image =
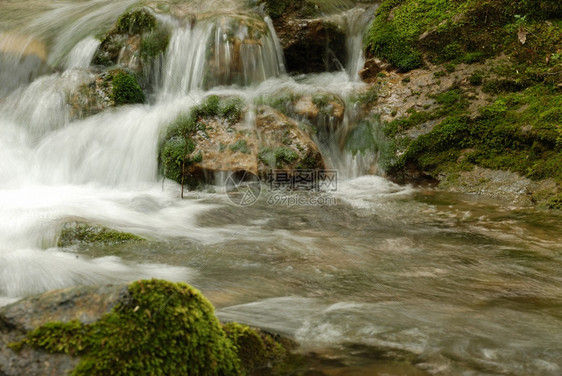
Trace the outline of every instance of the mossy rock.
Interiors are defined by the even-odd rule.
[[[159,157],[160,170],[164,177],[175,181],[179,183],[185,183],[189,185],[191,180],[196,181],[188,178],[189,166],[194,163],[201,162],[202,158],[201,154],[195,153],[196,145],[194,140],[195,133],[205,131],[204,119],[220,119],[228,124],[233,124],[240,120],[242,114],[243,102],[237,98],[221,98],[215,95],[211,95],[205,101],[199,105],[194,107],[187,113],[179,115],[176,119],[169,127],[165,135],[160,148]],[[233,147],[243,149],[241,144]]]
[[[144,103],[145,99],[145,96],[143,91],[136,76],[121,69],[109,71],[106,77],[106,82],[110,82],[112,87],[109,97],[114,102],[116,106],[126,104]]]
[[[71,375],[137,375],[141,374],[160,375],[243,375],[244,373],[234,345],[226,336],[214,314],[214,308],[197,290],[186,284],[154,280],[134,282],[127,289],[128,294],[121,299],[120,303],[94,323],[86,325],[78,321],[47,323],[28,333],[25,339],[11,347],[17,351],[26,346],[33,346],[54,353],[64,353],[80,357],[80,362]]]
[[[289,350],[294,348],[296,344],[291,341],[256,328],[252,328],[248,326],[232,322],[224,325],[223,329],[236,348],[237,354],[245,371],[250,375],[262,376],[265,375],[276,374],[285,367],[287,359],[290,355]]]
[[[122,15],[118,20],[116,24],[115,29],[117,33],[126,34],[140,34],[154,30],[157,24],[156,18],[147,10],[143,8],[144,9],[138,9],[132,10]]]
[[[434,63],[441,63],[449,61],[469,63],[479,62],[502,53],[520,55],[527,64],[531,61],[537,64],[545,61],[546,54],[556,52],[555,45],[560,42],[560,26],[556,26],[556,20],[559,19],[562,7],[559,2],[548,0],[538,0],[534,2],[523,0],[471,1],[427,0],[385,0],[378,9],[376,17],[365,40],[365,46],[368,54],[380,57],[388,61],[401,71],[408,71],[423,66],[426,59]],[[517,37],[520,31],[528,33],[529,37],[526,43],[521,43]],[[545,31],[549,29],[557,29],[552,34]]]
[[[129,11],[121,16],[111,30],[107,33],[100,37],[101,43],[93,59],[93,64],[104,66],[120,65],[124,68],[138,72],[142,72],[142,64],[150,64],[154,58],[165,52],[168,46],[171,35],[169,28],[163,24],[158,22],[152,13],[144,8]]]
[[[57,247],[66,247],[78,244],[106,245],[130,242],[141,242],[146,239],[130,233],[118,231],[102,226],[85,223],[75,222],[64,224],[58,236],[57,243]]]

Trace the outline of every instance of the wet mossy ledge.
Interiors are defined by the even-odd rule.
[[[501,197],[507,186],[520,186],[515,202],[561,210],[560,199],[562,192],[562,101],[562,2],[549,0],[484,1],[468,0],[385,0],[381,5],[365,40],[368,62],[363,73],[365,79],[386,87],[387,93],[378,97],[370,107],[375,112],[381,113],[385,122],[384,132],[394,151],[385,162],[385,170],[388,177],[399,182],[436,182],[445,189]],[[513,175],[497,174],[493,171],[508,172]]]
[[[50,372],[62,374],[62,369],[53,368],[52,364],[75,364],[70,375],[210,375],[260,375],[269,374],[286,361],[292,342],[282,341],[264,332],[236,323],[220,324],[214,314],[214,307],[199,291],[184,283],[176,283],[160,280],[142,280],[126,286],[112,289],[91,287],[92,299],[99,300],[96,296],[101,291],[113,297],[112,303],[102,300],[109,311],[94,319],[84,314],[84,308],[76,306],[75,311],[61,313],[56,311],[69,310],[73,297],[83,301],[89,290],[81,288],[68,289],[25,300],[0,309],[0,330],[4,336],[11,330],[18,339],[10,343],[8,347],[0,347],[0,357],[13,357],[10,366],[0,364],[0,372],[7,375],[18,371],[13,364],[18,364],[17,357],[28,357],[34,352],[40,354],[63,354],[70,359],[77,359],[74,363],[55,361],[48,366]],[[63,321],[47,321],[31,329],[15,315],[18,305],[35,304],[46,300],[52,309],[49,317],[65,317]],[[23,367],[20,374],[36,374]],[[30,364],[23,361],[22,366]]]
[[[63,225],[57,237],[57,247],[67,247],[80,244],[97,245],[106,245],[135,242],[143,242],[145,239],[134,234],[115,230],[102,226],[81,222],[70,222]]]

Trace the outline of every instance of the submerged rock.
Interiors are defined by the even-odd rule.
[[[239,324],[228,324],[223,328],[214,315],[214,308],[197,290],[186,284],[146,279],[129,285],[76,287],[46,293],[38,296],[27,298],[0,309],[0,375],[12,376],[25,374],[30,376],[71,374],[76,375],[131,375],[146,374],[169,375],[259,375],[286,360],[290,343]]]

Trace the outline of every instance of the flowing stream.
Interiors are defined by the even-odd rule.
[[[398,185],[370,173],[377,160],[376,154],[352,154],[339,149],[336,135],[321,147],[325,158],[338,172],[337,189],[323,193],[298,192],[285,197],[264,187],[257,204],[239,207],[230,201],[220,185],[180,197],[181,186],[158,175],[158,145],[161,134],[174,118],[211,94],[240,96],[248,102],[285,91],[305,93],[334,92],[345,99],[365,86],[356,78],[361,62],[361,28],[353,27],[358,22],[367,25],[358,9],[340,16],[350,31],[348,46],[352,51],[344,71],[290,78],[285,72],[282,53],[270,20],[264,19],[268,29],[260,43],[244,51],[243,76],[229,80],[229,46],[221,43],[221,27],[231,18],[230,13],[207,18],[202,23],[176,23],[153,98],[150,104],[121,106],[81,120],[72,120],[66,100],[67,92],[93,78],[90,62],[100,42],[93,37],[104,27],[109,27],[133,1],[30,1],[28,7],[12,0],[1,2],[0,20],[21,19],[25,27],[4,22],[0,32],[0,306],[28,295],[79,284],[116,283],[151,277],[187,282],[202,290],[216,307],[220,320],[243,322],[294,338],[309,358],[300,375],[558,375],[562,373],[562,214],[531,209],[517,208],[480,198]],[[57,247],[57,237],[64,224],[73,221],[93,223],[146,237],[146,242],[99,246]],[[215,48],[221,75],[204,84],[201,73],[208,48]],[[343,127],[354,128],[353,115],[347,112]],[[300,205],[290,201],[298,196]]]

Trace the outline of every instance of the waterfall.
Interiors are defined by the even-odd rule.
[[[269,78],[279,76],[285,72],[281,48],[269,19],[263,20],[256,15],[222,16],[198,20],[190,20],[185,27],[176,28],[171,39],[163,69],[163,94],[187,93],[196,90],[209,89],[213,87],[224,85],[233,85],[246,86],[262,82]]]
[[[292,78],[286,74],[283,52],[271,19],[249,10],[240,10],[240,1],[228,2],[228,8],[237,12],[207,12],[183,13],[155,14],[172,32],[166,52],[144,67],[145,81],[152,85],[151,103],[120,106],[80,119],[70,100],[78,91],[93,89],[104,68],[91,66],[92,58],[100,45],[99,32],[107,30],[135,0],[99,1],[72,1],[62,4],[46,4],[19,29],[0,34],[0,162],[0,300],[73,284],[156,276],[172,279],[186,279],[189,274],[185,268],[136,264],[116,258],[75,257],[71,249],[57,247],[56,238],[62,225],[70,221],[86,221],[154,238],[185,237],[201,243],[216,242],[234,235],[225,230],[199,227],[195,215],[209,206],[195,201],[178,201],[175,182],[161,182],[158,163],[159,142],[168,125],[210,94],[242,97],[251,109],[260,97],[274,98],[281,91],[312,95],[317,92],[334,93],[345,99],[363,84],[351,81],[345,71]],[[323,117],[330,134],[319,142],[331,166],[346,169],[362,157],[351,157],[342,149],[340,140],[350,127],[347,114],[343,127]],[[257,115],[251,110],[246,114],[244,131],[253,132]],[[209,7],[209,2],[189,3],[191,7]],[[29,277],[29,283],[14,274]]]
[[[92,37],[93,36],[89,36],[84,39],[75,45],[68,55],[67,60],[65,65],[66,69],[81,68],[87,68],[89,67],[93,57],[100,44],[99,40]]]

